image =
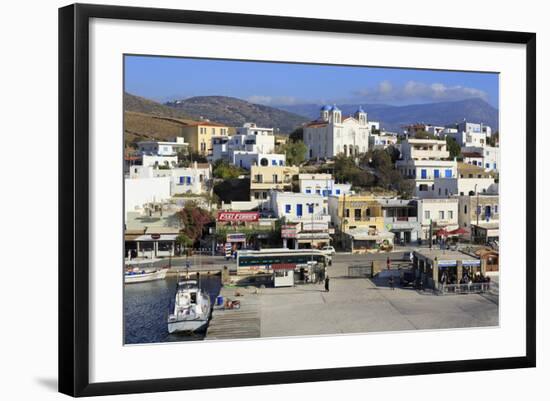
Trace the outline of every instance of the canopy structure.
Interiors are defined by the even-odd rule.
[[[461,235],[468,234],[469,232],[463,228],[459,227],[458,229],[452,230],[447,233],[450,235]]]

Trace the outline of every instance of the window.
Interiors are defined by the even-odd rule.
[[[306,188],[305,191],[306,194],[311,194],[311,188]]]
[[[452,178],[452,169],[446,169],[445,172],[445,178]]]
[[[428,186],[425,184],[420,184],[418,190],[421,191],[426,191],[428,190]]]
[[[179,179],[179,184],[182,185],[185,183],[185,178],[184,176],[180,176]]]
[[[427,170],[425,169],[421,169],[421,179],[426,179],[427,177]]]
[[[441,195],[441,188],[438,188],[438,195]]]
[[[259,192],[255,192],[254,194],[254,198],[256,199],[260,199],[260,194]]]
[[[497,214],[498,212],[498,205],[494,205],[494,213]]]
[[[439,211],[439,219],[442,220],[445,218],[444,213],[444,211]]]
[[[262,192],[262,195],[263,199],[267,199],[267,192]]]
[[[350,209],[345,209],[345,217],[349,218],[350,216]]]
[[[445,192],[446,197],[448,194],[448,190],[446,187]]]
[[[276,160],[272,160],[272,165],[275,166],[277,165],[277,161]]]
[[[486,168],[490,168],[490,163],[486,163]]]
[[[254,176],[254,181],[258,183],[262,183],[263,181],[263,176],[262,174],[258,174]]]
[[[453,219],[453,211],[449,210],[451,211],[448,211],[448,219],[451,220]]]
[[[435,169],[434,172],[434,178],[440,178],[440,171],[439,169]]]
[[[275,174],[272,176],[273,182],[274,183],[278,183],[278,176],[279,175]]]
[[[431,218],[430,215],[430,211],[428,210],[424,212],[425,219],[429,220]]]
[[[354,209],[354,219],[356,220],[360,220],[361,218],[361,209]]]
[[[302,216],[303,214],[303,205],[301,204],[297,204],[296,207],[296,212],[297,216]]]
[[[291,213],[291,206],[290,204],[286,204],[285,207],[285,214],[287,214]]]
[[[336,189],[336,195],[339,195],[340,193],[340,189]]]
[[[279,160],[279,166],[283,166],[284,164],[283,160]]]
[[[309,203],[308,206],[308,212],[309,214],[313,214],[314,212],[314,205],[313,203]]]

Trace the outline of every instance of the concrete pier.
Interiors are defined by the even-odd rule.
[[[214,311],[206,340],[241,338],[270,337],[390,331],[498,326],[498,303],[478,294],[470,294],[448,297],[435,296],[430,292],[419,292],[411,288],[400,288],[396,278],[394,291],[388,286],[388,277],[373,278],[347,278],[347,263],[337,263],[329,268],[330,284],[330,292],[325,292],[322,284],[310,284],[284,288],[241,289],[233,287],[223,288],[221,294],[226,298],[239,299],[242,308],[236,310]],[[235,291],[239,291],[244,296],[234,297]]]

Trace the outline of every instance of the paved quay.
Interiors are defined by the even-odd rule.
[[[390,331],[494,326],[498,325],[498,302],[478,294],[447,296],[434,295],[430,292],[419,292],[413,289],[397,287],[393,290],[387,286],[387,278],[350,278],[346,276],[349,260],[334,263],[329,269],[330,283],[330,292],[325,292],[322,284],[299,285],[285,288],[244,288],[224,287],[221,294],[232,299],[240,299],[242,309],[227,311],[215,311],[207,335],[207,339],[266,337]],[[230,329],[223,335],[224,328],[239,328],[235,331],[240,337],[232,337]],[[235,291],[243,295],[235,298]]]

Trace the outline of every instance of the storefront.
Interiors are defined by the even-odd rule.
[[[389,251],[393,249],[394,239],[394,234],[390,232],[377,232],[374,230],[355,229],[343,234],[343,244],[345,249],[353,253],[358,254],[369,253],[383,251]]]
[[[153,229],[148,229],[144,230],[127,230],[125,233],[125,256],[127,259],[140,258],[146,258],[150,259],[174,256],[175,245],[178,232],[166,233],[157,232]]]

